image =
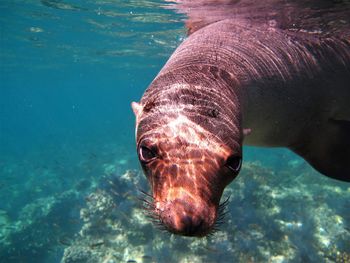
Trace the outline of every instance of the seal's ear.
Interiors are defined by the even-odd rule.
[[[137,118],[138,118],[142,111],[142,106],[139,104],[141,103],[133,102],[132,101],[131,106],[136,117]]]
[[[244,130],[243,128],[243,135],[246,136],[250,135],[252,131],[253,130],[249,128],[245,128]]]

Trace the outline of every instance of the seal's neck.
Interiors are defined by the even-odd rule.
[[[291,126],[290,119],[303,123],[302,118],[307,119],[306,112],[310,115],[320,110],[317,101],[322,100],[321,93],[328,93],[329,80],[326,76],[331,72],[338,72],[337,65],[341,68],[350,55],[348,44],[334,40],[322,40],[305,33],[295,34],[291,32],[285,32],[276,28],[269,28],[262,26],[258,28],[252,28],[230,20],[225,20],[210,25],[190,35],[175,51],[159,74],[157,78],[161,78],[170,74],[175,81],[186,83],[197,82],[201,86],[218,90],[217,96],[212,96],[212,101],[221,106],[229,105],[234,113],[230,115],[243,121],[235,122],[236,128],[239,124],[239,129],[250,128],[254,131],[244,142],[255,145],[268,146],[287,146],[295,141],[303,126],[295,125],[293,133],[286,131],[282,128]],[[310,109],[304,109],[305,105],[314,109],[313,113]],[[223,98],[227,98],[232,102],[227,103]],[[229,113],[227,108],[224,112]],[[307,86],[315,88],[304,88]]]
[[[329,70],[334,70],[334,65],[340,64],[343,66],[345,62],[349,60],[350,53],[348,48],[349,43],[334,39],[321,39],[306,33],[295,34],[295,33],[281,30],[277,28],[270,28],[263,25],[260,27],[251,27],[233,20],[228,19],[207,26],[189,36],[175,51],[159,74],[160,75],[165,74],[169,71],[184,67],[190,67],[194,65],[206,65],[216,67],[233,75],[238,82],[240,87],[245,86],[250,86],[255,83],[287,83],[296,78],[303,79],[308,79],[313,78],[321,72]]]
[[[321,86],[317,79],[325,72],[334,70],[333,65],[343,63],[344,57],[349,55],[345,45],[338,43],[336,49],[332,48],[333,43],[321,42],[308,36],[299,37],[288,34],[274,28],[250,28],[230,20],[225,20],[210,25],[192,34],[178,47],[154,81],[147,90],[142,100],[143,105],[155,103],[172,103],[173,108],[183,109],[194,120],[214,132],[219,130],[217,119],[229,126],[223,128],[225,134],[229,133],[229,128],[235,132],[240,142],[243,126],[260,132],[257,137],[251,136],[251,144],[270,146],[285,146],[291,143],[295,138],[285,138],[285,131],[279,128],[288,126],[280,123],[284,118],[280,116],[290,116],[290,118],[298,118],[302,115],[297,110],[303,105],[312,105],[312,98],[317,100],[319,96],[309,92],[319,92],[319,89],[304,89],[304,85]],[[295,105],[294,101],[299,101],[303,97],[303,104]],[[287,134],[297,135],[298,131]],[[322,46],[314,49],[317,45]],[[274,124],[279,123],[279,127]]]

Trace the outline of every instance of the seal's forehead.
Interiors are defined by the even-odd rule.
[[[139,130],[141,134],[138,135],[144,139],[146,138],[156,143],[164,148],[165,147],[184,147],[188,148],[193,147],[200,150],[210,151],[225,157],[232,153],[232,147],[229,147],[222,139],[219,135],[207,130],[200,125],[194,122],[183,114],[179,113],[180,114],[167,115],[165,122],[163,116],[163,123],[158,123],[151,128],[149,125],[148,129],[144,127]],[[234,148],[240,149],[240,145],[237,141]]]
[[[328,35],[335,37],[340,36],[347,38],[350,36],[350,1],[338,1],[326,0],[322,1],[316,0],[266,0],[262,1],[250,0],[199,0],[195,1],[189,0],[175,0],[176,4],[169,5],[171,8],[175,8],[181,13],[185,13],[188,17],[186,25],[190,34],[210,24],[227,19],[231,19],[235,20],[239,23],[260,26],[271,26],[286,30],[309,32],[313,34]],[[166,0],[170,2],[174,2],[174,0]]]
[[[146,137],[183,138],[191,143],[197,143],[201,140],[216,140],[217,142],[237,151],[241,148],[241,132],[238,125],[240,116],[233,114],[234,103],[226,93],[221,90],[220,82],[217,84],[214,89],[206,85],[192,84],[180,82],[170,83],[159,78],[151,84],[150,88],[147,89],[141,100],[141,104],[142,109],[137,122],[137,141]],[[166,79],[169,80],[169,75]]]
[[[172,119],[167,116],[160,120],[154,121],[148,124],[146,119],[141,120],[136,130],[136,139],[138,144],[142,141],[146,140],[151,143],[157,144],[158,146],[171,145],[171,147],[182,147],[192,145],[196,145],[197,148],[204,149],[225,149],[225,152],[232,153],[241,153],[241,139],[232,132],[226,133],[221,130],[215,130],[213,131],[207,130],[200,125],[183,115],[178,115]]]

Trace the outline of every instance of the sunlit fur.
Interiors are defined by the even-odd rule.
[[[214,133],[206,128],[203,124],[189,118],[191,112],[195,115],[199,115],[194,104],[168,100],[168,94],[180,89],[183,94],[186,89],[196,90],[202,88],[185,84],[175,84],[163,89],[162,99],[152,103],[152,107],[144,109],[146,104],[142,105],[142,110],[138,104],[139,109],[137,118],[138,144],[156,150],[157,158],[149,163],[144,163],[143,168],[151,186],[152,192],[152,198],[147,200],[147,206],[152,215],[170,232],[186,235],[205,236],[213,230],[220,211],[219,222],[223,217],[225,205],[219,205],[221,196],[224,188],[234,177],[229,169],[225,166],[226,159],[234,153],[241,154],[240,145],[233,140],[225,139],[224,133]],[[230,131],[235,130],[240,133],[234,126],[231,118],[228,123]],[[228,118],[224,113],[221,118]],[[229,147],[229,140],[233,146]]]
[[[249,24],[254,15],[245,20],[236,19],[235,12],[229,8],[231,4],[248,1],[229,1],[221,8],[229,18],[216,20],[208,25],[202,23],[189,29],[191,34],[176,50],[143,95],[140,103],[132,103],[136,117],[136,138],[138,152],[141,146],[148,148],[156,155],[150,162],[140,161],[151,186],[152,196],[145,201],[152,216],[166,229],[173,233],[190,236],[204,236],[214,230],[220,208],[220,199],[226,185],[234,179],[238,172],[232,173],[225,164],[230,156],[242,156],[243,130],[251,131],[245,142],[254,145],[280,147],[288,147],[302,156],[321,172],[333,178],[349,181],[349,128],[348,124],[349,108],[349,35],[331,38],[326,34],[316,37],[312,34],[297,32],[260,23]],[[262,8],[272,14],[278,14],[271,5],[266,10],[264,1]],[[209,12],[198,12],[206,17]]]

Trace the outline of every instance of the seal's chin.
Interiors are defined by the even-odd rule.
[[[203,237],[210,233],[214,226],[217,215],[217,210],[214,206],[210,207],[202,201],[196,202],[189,202],[189,200],[177,198],[165,204],[157,210],[159,218],[167,230],[172,233],[181,235],[186,236],[199,237]]]

